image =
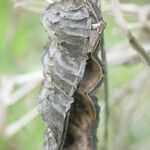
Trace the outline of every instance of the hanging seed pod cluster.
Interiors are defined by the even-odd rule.
[[[103,71],[101,63],[98,57],[98,52],[101,48],[101,42],[102,38],[101,34],[103,29],[103,23],[100,12],[94,3],[90,1],[74,0],[64,0],[52,4],[42,13],[42,23],[48,34],[49,38],[42,60],[44,73],[44,79],[39,100],[39,111],[42,116],[47,128],[45,135],[45,150],[89,150],[96,149],[96,131],[99,119],[99,107],[97,103],[96,92],[103,78]]]

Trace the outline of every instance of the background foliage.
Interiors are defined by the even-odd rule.
[[[117,99],[114,95],[114,93],[119,93],[120,90],[128,89],[133,80],[142,72],[144,72],[146,64],[140,61],[132,64],[114,65],[109,65],[108,68],[110,91],[110,109],[109,142],[110,149],[115,150],[136,150],[134,149],[143,150],[149,150],[150,146],[150,114],[149,109],[150,103],[149,98],[150,80],[145,81],[139,93],[134,89],[128,92],[122,97]],[[14,8],[14,1],[11,0],[0,1],[0,2],[0,76],[7,76],[9,77],[28,72],[31,72],[42,69],[41,62],[41,56],[43,52],[43,48],[46,43],[47,35],[40,23],[40,15],[38,14]],[[40,116],[37,116],[35,119],[14,136],[10,139],[6,139],[2,136],[0,136],[0,150],[42,150],[43,141],[44,125]],[[28,111],[37,104],[37,96],[40,90],[39,86],[37,88],[26,96],[14,106],[10,106],[7,111],[7,122],[10,123],[21,116],[24,113]],[[106,51],[119,43],[128,43],[126,38],[116,23],[113,17],[109,14],[104,12],[104,18],[107,23],[107,27],[105,31],[105,35]],[[99,138],[99,148],[101,147],[103,135],[104,109],[103,93],[101,90],[98,94],[100,99],[100,103],[102,107],[101,122],[98,132]],[[123,0],[124,3],[134,3],[143,6],[149,2],[149,0]],[[130,111],[133,100],[138,101]],[[133,20],[127,17],[126,20]],[[105,4],[101,6],[105,8]],[[109,0],[107,4],[110,4]],[[139,97],[136,97],[137,93]]]

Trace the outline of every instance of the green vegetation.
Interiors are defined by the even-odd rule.
[[[36,70],[40,70],[42,68],[41,63],[41,56],[43,52],[43,48],[46,43],[47,35],[40,23],[40,15],[29,12],[25,12],[14,9],[12,0],[0,1],[0,2],[0,65],[0,76],[3,75],[12,76],[20,73],[24,73]],[[29,124],[19,132],[15,136],[8,140],[7,140],[0,136],[0,150],[41,150],[43,145],[44,129],[44,125],[42,120],[40,116],[38,116]],[[109,67],[109,73],[110,93],[111,97],[117,88],[127,86],[135,77],[139,73],[143,70],[144,66],[140,64],[135,65],[117,66],[113,66]],[[129,146],[136,143],[144,140],[150,138],[150,130],[148,125],[150,124],[148,113],[145,119],[137,125],[133,123],[129,128],[127,132],[126,141]],[[18,118],[23,114],[31,109],[37,102],[37,96],[39,92],[39,87],[36,90],[15,105],[8,108],[8,123],[12,122]],[[111,16],[103,15],[107,23],[107,27],[105,31],[105,35],[106,47],[112,46],[125,40],[125,38],[121,30],[119,30]],[[111,145],[113,145],[113,140],[115,133],[111,120],[110,131],[111,135],[110,137]],[[148,111],[148,104],[140,106],[137,106],[137,110],[141,111],[143,110]],[[142,4],[150,1],[148,0],[128,0],[128,2],[132,2]],[[144,99],[142,103],[147,103],[145,99],[148,99],[148,91],[146,91],[144,96],[140,99]],[[117,106],[112,106],[110,111],[119,112]],[[102,137],[100,128],[99,133],[99,140]],[[101,127],[103,126],[103,118],[100,120],[102,120]],[[117,116],[121,117],[121,114],[117,114]],[[103,117],[102,113],[101,116]]]

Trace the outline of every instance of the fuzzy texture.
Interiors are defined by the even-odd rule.
[[[47,45],[45,48],[45,52],[43,56],[44,79],[42,89],[39,100],[39,111],[42,116],[47,128],[45,135],[45,150],[60,150],[64,149],[69,150],[87,150],[96,149],[96,130],[98,122],[98,118],[99,108],[97,104],[97,100],[95,96],[95,92],[103,78],[103,71],[99,60],[97,54],[99,47],[99,43],[100,39],[98,36],[97,30],[92,31],[91,28],[92,23],[96,23],[96,20],[91,14],[89,6],[83,3],[83,1],[77,0],[75,1],[64,0],[52,4],[43,12],[42,17],[42,23],[47,32],[49,36],[49,40]]]

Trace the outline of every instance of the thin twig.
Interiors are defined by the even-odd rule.
[[[45,0],[45,2],[43,1],[34,1],[24,0],[22,1],[15,1],[14,3],[14,7],[18,9],[20,9],[26,11],[30,11],[36,13],[41,14],[42,10],[46,7],[47,4]]]
[[[131,85],[128,85],[122,89],[120,91],[120,88],[115,90],[113,93],[114,93],[111,97],[112,99],[111,104],[112,105],[110,106],[115,105],[121,100],[130,92],[135,92],[139,90],[140,84],[141,86],[144,80],[145,82],[145,78],[147,78],[149,76],[150,72],[150,71],[147,67],[146,69],[142,70],[142,72],[136,76],[134,80],[129,84]]]
[[[136,4],[130,3],[124,3],[126,4],[120,3],[120,8],[123,12],[137,15],[139,13],[139,9],[142,7],[137,5]],[[105,1],[106,2],[102,1],[103,3],[102,2],[103,9],[102,7],[103,11],[109,12],[107,11],[112,12],[112,8],[109,3]]]
[[[109,119],[109,92],[108,87],[109,89],[108,82],[108,74],[107,63],[106,52],[104,48],[104,41],[101,41],[103,42],[102,46],[103,45],[102,47],[101,54],[104,65],[104,95],[105,99],[104,97],[105,101],[105,114],[104,129],[104,145],[103,149],[106,150],[108,150],[108,135]],[[104,40],[104,36],[103,39]]]
[[[104,101],[105,105],[105,111],[104,126],[104,139],[103,146],[103,150],[108,150],[108,145],[109,147],[108,140],[108,130],[109,122],[108,124],[109,120],[109,92],[108,87],[109,89],[108,82],[108,76],[107,72],[108,74],[107,64],[106,51],[104,47],[105,43],[104,42],[104,33],[102,33],[101,40],[101,55],[103,63],[104,77],[104,97],[105,103]],[[99,0],[96,1],[97,7],[98,5]],[[99,5],[99,7],[101,11],[101,7]]]
[[[126,21],[123,16],[121,11],[120,8],[119,0],[111,0],[112,2],[113,10],[115,19],[119,26],[121,27],[128,39],[130,44],[134,50],[136,50],[137,53],[144,59],[146,63],[150,66],[150,59],[149,55],[145,52],[145,49],[141,46],[137,40],[132,34],[128,27],[128,25]]]
[[[34,72],[30,72],[32,73],[28,72],[30,73],[20,74],[10,78],[10,81],[11,79],[13,83],[14,81],[14,83],[19,85],[22,84],[23,84],[29,81],[34,81],[32,80],[37,81],[35,80],[40,81],[43,79],[42,71],[36,71]]]
[[[29,82],[24,85],[11,95],[10,96],[10,101],[8,101],[7,105],[13,105],[20,100],[30,92],[36,88],[39,83],[40,82]]]
[[[139,55],[136,55],[138,54],[134,51],[132,51],[132,47],[131,49],[130,45],[124,44],[119,44],[117,45],[109,48],[109,49],[107,53],[107,58],[109,66],[110,65],[117,65],[128,64],[132,64],[138,61],[139,61]],[[150,44],[144,44],[143,46],[146,50],[147,54],[150,54]]]
[[[24,127],[30,122],[38,115],[37,108],[36,106],[35,108],[28,113],[24,115],[21,119],[13,123],[6,128],[6,132],[5,135],[6,133],[6,138],[9,138],[13,136],[14,135]]]
[[[140,99],[141,92],[149,76],[150,71],[147,69],[145,69],[141,74],[137,76],[136,80],[130,85],[132,86],[130,86],[133,91],[132,96],[127,100],[131,103],[126,103],[128,104],[124,105],[122,112],[122,117],[120,125],[118,129],[119,129],[118,131],[119,135],[117,135],[117,142],[116,140],[117,144],[115,145],[117,145],[116,149],[123,149],[123,147],[126,147],[128,149],[124,144],[125,142],[125,138],[127,134],[127,129],[129,126],[133,118],[133,114],[135,110],[136,107],[137,109],[137,105]]]

